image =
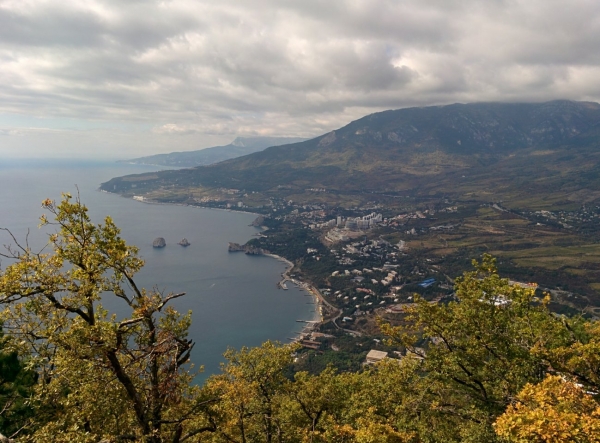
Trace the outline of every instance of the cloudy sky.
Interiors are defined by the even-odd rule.
[[[600,101],[600,2],[596,0],[289,0],[0,0],[0,157],[103,157],[124,158],[154,153],[196,149],[227,143],[239,135],[317,136],[367,114],[385,109],[478,101],[540,101],[559,98]]]

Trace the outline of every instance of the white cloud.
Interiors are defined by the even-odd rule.
[[[198,132],[196,129],[189,125],[180,125],[170,123],[172,124],[165,124],[161,126],[153,128],[153,132],[157,134],[189,134],[193,133]]]
[[[236,135],[266,134],[314,137],[373,111],[410,106],[473,101],[546,100],[558,98],[600,100],[600,51],[600,2],[589,0],[495,0],[487,1],[353,0],[331,2],[322,0],[222,0],[124,1],[116,0],[0,0],[0,132],[5,133],[34,125],[22,119],[72,119],[74,132],[55,134],[61,155],[86,153],[81,146],[95,146],[96,140],[87,129],[98,125],[103,136],[119,139],[118,144],[107,143],[106,151],[128,156],[157,151],[192,149],[230,141]],[[20,143],[39,142],[26,130]],[[13,144],[0,146],[0,154],[10,154]],[[18,115],[23,126],[10,123]]]

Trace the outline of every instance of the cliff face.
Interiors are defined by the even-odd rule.
[[[231,252],[244,252],[245,254],[252,255],[261,255],[265,253],[263,249],[255,247],[248,245],[241,245],[237,243],[229,242],[228,251]]]

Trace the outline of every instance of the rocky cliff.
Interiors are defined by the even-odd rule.
[[[231,252],[244,252],[245,254],[252,255],[261,255],[265,253],[263,249],[251,246],[246,244],[247,245],[241,245],[237,243],[229,242],[228,251]]]

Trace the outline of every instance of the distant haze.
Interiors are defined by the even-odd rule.
[[[375,0],[336,1],[226,0],[123,1],[111,0],[0,0],[0,157],[96,157],[124,159],[175,151],[186,151],[227,144],[237,136],[282,136],[312,138],[372,112],[414,106],[487,101],[541,101],[560,99],[600,101],[600,60],[597,43],[600,39],[600,2],[592,0],[463,1]]]
[[[235,158],[263,150],[269,147],[289,144],[301,142],[307,140],[302,138],[274,137],[238,137],[231,143],[224,146],[218,146],[199,150],[167,153],[126,160],[131,163],[175,167],[192,167],[217,163],[229,159]]]

